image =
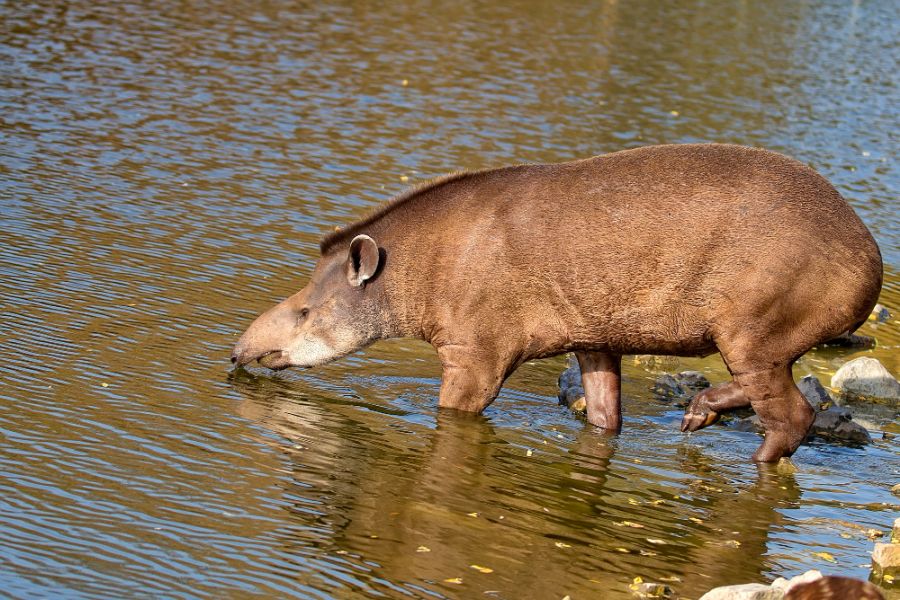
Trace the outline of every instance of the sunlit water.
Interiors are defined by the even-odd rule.
[[[863,328],[880,342],[875,351],[819,350],[802,359],[795,374],[815,373],[827,384],[834,370],[854,355],[871,354],[900,374],[900,219],[896,194],[897,21],[892,2],[598,3],[585,7],[534,2],[392,3],[376,9],[366,4],[95,2],[10,2],[0,6],[0,295],[3,323],[0,339],[0,590],[9,597],[369,597],[628,598],[633,577],[667,581],[682,597],[695,598],[714,585],[769,580],[811,569],[866,578],[872,544],[864,530],[886,529],[897,515],[900,447],[880,430],[897,431],[896,419],[869,418],[876,444],[862,449],[815,443],[798,450],[795,474],[758,470],[747,460],[760,439],[719,426],[688,437],[676,432],[681,412],[652,398],[652,369],[625,362],[625,432],[606,439],[555,402],[561,358],[524,365],[482,418],[438,415],[439,366],[429,346],[415,341],[388,342],[319,371],[227,374],[229,348],[256,313],[302,286],[316,259],[320,233],[348,222],[415,181],[456,169],[571,159],[644,144],[709,140],[765,146],[807,161],[835,183],[874,232],[886,259],[887,279],[882,298],[895,317]],[[726,377],[718,357],[662,364],[664,369],[701,368],[716,382]]]

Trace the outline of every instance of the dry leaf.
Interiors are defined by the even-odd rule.
[[[471,568],[485,574],[493,573],[493,569],[486,567],[474,564],[470,565],[470,569]]]
[[[813,555],[826,561],[833,563],[837,563],[837,561],[833,555],[827,552],[814,552]]]
[[[613,523],[618,526],[622,526],[634,528],[645,528],[645,526],[641,524],[625,520],[627,521],[615,522]]]
[[[462,584],[463,582],[462,578],[457,577],[455,578],[449,578],[444,580],[445,583],[456,584]]]
[[[555,546],[559,548],[570,548],[571,546],[572,545],[562,542],[555,542]]]
[[[424,553],[431,552],[430,548],[429,548],[425,546],[419,546],[416,550],[417,553]]]

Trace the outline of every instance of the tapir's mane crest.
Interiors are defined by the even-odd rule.
[[[361,219],[324,236],[320,243],[320,251],[323,256],[335,247],[349,241],[379,220],[424,194],[452,183],[473,177],[485,171],[457,171],[429,180],[406,190],[392,199],[382,204],[369,214]]]

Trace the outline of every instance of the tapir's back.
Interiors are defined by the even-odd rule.
[[[612,345],[624,351],[684,354],[704,353],[710,349],[710,327],[723,310],[750,318],[779,295],[793,302],[785,311],[808,310],[811,303],[835,302],[843,307],[839,325],[848,329],[861,311],[875,302],[881,282],[881,258],[873,239],[855,213],[827,181],[805,165],[773,152],[731,145],[691,144],[640,148],[568,163],[519,166],[473,174],[430,192],[444,197],[430,200],[437,209],[422,212],[416,219],[435,231],[412,242],[419,247],[411,252],[426,271],[416,285],[427,285],[429,300],[436,306],[459,306],[470,312],[480,307],[524,325],[527,337],[555,338],[538,355],[591,344],[591,340],[616,338]]]

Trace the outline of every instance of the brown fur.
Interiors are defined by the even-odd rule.
[[[792,587],[784,597],[784,600],[884,600],[884,596],[875,585],[864,581],[846,577],[826,576],[819,579]]]
[[[308,287],[254,323],[235,350],[235,361],[243,363],[286,344],[287,331],[272,324],[292,322],[284,315],[306,306],[320,318],[316,335],[340,348],[338,356],[383,337],[418,337],[435,345],[444,368],[440,406],[480,412],[494,399],[506,377],[526,360],[575,351],[582,365],[593,365],[584,378],[590,422],[619,429],[618,363],[622,354],[706,355],[719,350],[735,381],[720,393],[709,393],[689,407],[683,428],[693,430],[711,421],[717,411],[753,405],[768,433],[755,459],[769,461],[794,452],[812,422],[812,412],[791,380],[791,364],[812,346],[861,325],[878,298],[882,274],[881,255],[867,229],[833,187],[811,169],[798,162],[764,150],[717,144],[691,144],[640,148],[568,163],[520,166],[452,175],[405,193],[369,217],[323,239],[322,257]],[[349,241],[361,233],[375,239],[382,259],[374,277],[358,288],[346,285]],[[327,299],[331,303],[322,310],[312,310]],[[269,360],[275,366],[298,364]]]

